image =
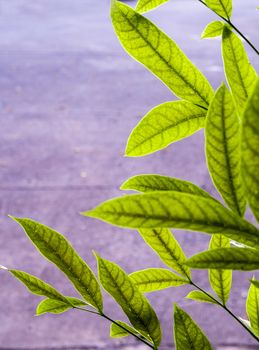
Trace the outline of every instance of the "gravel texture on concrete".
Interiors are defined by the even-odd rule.
[[[103,256],[119,264],[128,272],[147,267],[158,267],[163,265],[143,242],[136,232],[113,227],[98,221],[80,216],[80,212],[91,208],[102,201],[120,194],[119,185],[129,177],[141,173],[160,173],[190,180],[215,194],[205,163],[203,147],[203,131],[158,153],[142,158],[123,158],[126,140],[131,130],[147,111],[158,104],[175,98],[165,86],[123,51],[115,36],[109,18],[109,0],[13,0],[0,2],[0,86],[1,90],[0,105],[1,120],[0,157],[0,202],[1,208],[0,263],[11,268],[23,269],[53,284],[64,293],[73,294],[73,290],[62,274],[40,256],[17,225],[6,214],[33,218],[60,231],[70,240],[83,258],[96,270],[96,264],[91,252],[93,248]],[[24,287],[3,271],[0,271],[0,349],[145,349],[130,339],[115,341],[109,339],[109,326],[106,321],[74,311],[58,316],[45,315],[41,317],[34,316],[38,298],[28,294]],[[217,18],[196,0],[174,0],[148,15],[152,19],[177,41],[185,52],[209,79],[214,87],[218,86],[224,78],[220,50],[220,40],[200,40],[200,34],[207,23]],[[183,298],[191,288],[183,287],[149,295],[164,328],[163,350],[172,349],[172,303],[176,302],[194,317],[217,349],[248,349],[255,343],[229,316],[213,306],[197,304]],[[234,21],[259,47],[257,0],[234,0]],[[241,316],[245,318],[245,303],[249,274],[235,273],[233,289],[230,300],[230,307]],[[195,233],[176,232],[177,237],[183,245],[188,256],[206,248],[210,236]],[[115,318],[123,317],[111,298],[105,295],[106,312]],[[208,288],[207,272],[194,273],[196,281]],[[258,69],[258,61],[248,47],[249,56]],[[129,343],[133,346],[122,346]]]

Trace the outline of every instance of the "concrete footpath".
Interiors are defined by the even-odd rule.
[[[175,98],[165,86],[122,50],[114,33],[109,18],[109,0],[1,0],[0,5],[0,109],[1,123],[0,156],[0,264],[13,268],[25,270],[40,277],[68,295],[76,295],[63,275],[37,252],[20,228],[7,215],[29,217],[52,227],[64,234],[95,271],[96,265],[91,252],[93,248],[104,257],[118,263],[129,273],[142,268],[163,266],[135,231],[123,230],[92,219],[80,216],[80,212],[86,210],[111,197],[120,195],[119,185],[130,176],[142,173],[160,173],[190,180],[207,190],[215,193],[206,168],[203,147],[203,131],[160,152],[144,158],[123,158],[126,141],[131,130],[150,108]],[[109,324],[95,316],[73,311],[57,316],[45,315],[41,317],[34,316],[39,298],[28,293],[25,288],[5,272],[0,271],[0,349],[17,350],[38,349],[97,350],[126,349],[144,350],[144,346],[139,346],[130,338],[116,341],[109,339]],[[219,40],[200,40],[200,35],[206,24],[217,18],[196,0],[173,0],[148,16],[171,36],[209,79],[215,89],[224,80]],[[193,316],[204,330],[217,350],[256,349],[254,342],[238,324],[221,310],[210,305],[198,304],[184,298],[191,288],[183,287],[155,293],[149,296],[164,329],[164,340],[161,350],[173,349],[172,313],[174,301]],[[259,46],[258,28],[259,14],[255,9],[258,4],[257,0],[234,0],[234,22]],[[238,315],[245,318],[245,300],[251,274],[235,273],[229,305]],[[189,256],[206,248],[210,236],[197,233],[179,232],[175,233]],[[116,319],[122,319],[122,314],[111,298],[105,294],[105,312]],[[209,288],[207,272],[194,272],[195,279],[201,286]],[[258,69],[258,60],[248,47],[249,57]]]

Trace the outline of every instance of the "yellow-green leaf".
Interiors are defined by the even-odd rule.
[[[222,17],[229,20],[232,14],[232,0],[205,0],[206,5],[210,8],[216,13]]]
[[[212,296],[207,295],[209,294],[202,293],[204,292],[197,290],[193,290],[195,291],[191,291],[186,297],[188,299],[189,299],[200,302],[204,302],[218,305],[218,303],[214,300]]]
[[[136,11],[140,13],[144,13],[154,9],[166,2],[170,0],[138,0],[136,7]]]
[[[118,1],[112,1],[111,15],[114,28],[119,39],[125,50],[134,58],[144,65],[154,74],[159,78],[173,91],[176,96],[199,105],[206,107],[208,106],[213,95],[213,90],[207,80],[202,74],[184,54],[176,44],[163,32],[149,20],[138,13],[128,6]]]
[[[212,38],[216,37],[221,36],[223,31],[224,25],[222,21],[217,21],[219,20],[215,21],[214,21],[208,24],[204,30],[201,36],[201,38]]]
[[[213,350],[210,343],[205,335],[199,327],[187,313],[176,305],[175,304],[174,317],[174,335],[176,350]]]
[[[250,286],[248,293],[246,304],[246,310],[250,323],[252,329],[255,335],[259,336],[259,289],[254,286],[253,282]]]
[[[241,40],[235,33],[230,30],[228,26],[225,26],[223,30],[222,47],[222,51],[224,63],[224,67],[227,80],[238,108],[239,114],[243,112],[247,100],[253,89],[254,84],[257,77],[257,73],[250,63],[248,58],[243,44]]]
[[[94,274],[86,263],[81,259],[72,246],[61,234],[54,230],[33,220],[20,218],[12,218],[21,225],[30,239],[42,255],[58,267],[69,279],[77,290],[89,304],[101,311],[102,311],[102,297],[99,284]]]
[[[259,222],[259,79],[257,79],[254,90],[247,104],[242,121],[242,149],[241,153],[242,157],[242,176],[246,192],[247,199],[253,213]]]
[[[134,328],[136,328],[143,336],[151,338],[154,344],[158,347],[161,341],[162,336],[159,321],[153,309],[148,301],[131,280],[127,275],[119,266],[112,262],[104,259],[97,255],[96,254],[98,265],[99,277],[103,287],[115,300],[121,307],[129,319]]]
[[[205,134],[206,136],[206,152],[208,167],[214,183],[219,192],[228,206],[240,216],[243,216],[245,210],[246,204],[244,189],[241,177],[241,124],[235,109],[235,106],[230,93],[223,83],[217,91],[211,103],[206,120]]]
[[[220,270],[210,269],[209,272],[209,278],[211,287],[223,303],[225,305],[228,299],[231,290],[232,282],[232,271],[230,270]],[[213,249],[224,248],[230,247],[230,242],[229,238],[222,236],[224,235],[217,234],[212,236],[210,243],[209,249]]]
[[[139,123],[133,130],[128,139],[126,150],[126,155],[132,157],[137,157],[146,155],[158,151],[179,140],[191,135],[204,127],[207,110],[186,101],[176,101],[172,102],[167,102],[160,105],[151,110]]]
[[[137,330],[127,324],[127,323],[117,320],[116,323],[112,323],[110,327],[110,337],[115,338],[121,338],[129,336],[132,333],[137,335],[137,336],[141,336],[141,334],[137,332]],[[145,338],[150,341],[151,339],[149,338]],[[130,333],[128,332],[132,332]]]
[[[188,282],[190,281],[166,269],[158,268],[150,268],[148,269],[141,270],[131,273],[129,277],[142,293],[147,293],[164,289],[171,287],[175,287],[190,283]]]
[[[67,303],[60,300],[52,299],[48,298],[41,301],[38,305],[36,311],[36,315],[39,316],[46,313],[59,314],[60,314],[70,309],[74,306],[78,307],[87,305],[85,302],[79,299],[72,297],[66,297],[66,298],[68,302]]]

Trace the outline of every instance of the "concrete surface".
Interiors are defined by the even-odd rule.
[[[32,218],[53,227],[67,236],[81,255],[95,269],[95,262],[90,250],[94,249],[104,256],[120,264],[127,272],[146,267],[162,266],[158,259],[144,244],[136,232],[119,229],[97,221],[81,217],[78,212],[91,208],[102,201],[119,194],[119,186],[126,178],[139,173],[161,173],[191,180],[207,190],[214,192],[205,165],[203,150],[203,136],[201,132],[160,152],[145,158],[133,159],[122,157],[127,137],[142,115],[155,105],[174,98],[165,86],[123,52],[113,32],[109,18],[109,1],[83,0],[0,0],[0,85],[1,89],[0,106],[1,115],[0,164],[0,202],[1,208],[0,263],[9,267],[23,269],[48,281],[65,293],[74,294],[63,276],[40,256],[17,225],[7,218],[7,214]],[[108,336],[108,323],[91,316],[72,311],[60,316],[46,315],[38,318],[34,316],[38,298],[28,294],[24,287],[5,273],[0,272],[0,349],[145,349],[129,338],[123,341],[110,340]],[[219,40],[201,41],[199,36],[205,25],[216,17],[195,0],[173,0],[149,16],[177,41],[188,55],[206,75],[216,88],[224,78],[220,55],[220,44]],[[164,329],[164,340],[162,350],[173,349],[171,317],[172,303],[177,302],[196,319],[217,349],[254,349],[254,341],[227,315],[213,306],[197,304],[182,299],[190,289],[186,287],[164,291],[150,296]],[[252,39],[258,47],[258,13],[255,8],[259,3],[255,0],[235,0],[234,20]],[[249,274],[234,273],[234,289],[231,294],[230,307],[241,316],[245,318],[245,301]],[[206,248],[209,237],[201,234],[179,232],[177,236],[189,255]],[[112,317],[121,318],[121,313],[109,296],[105,298],[105,308]],[[195,274],[197,282],[208,287],[207,274],[200,272]],[[258,69],[258,61],[252,51],[248,50],[251,59]]]

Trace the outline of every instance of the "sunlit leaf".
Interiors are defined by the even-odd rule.
[[[229,248],[223,248],[215,249],[203,252],[193,256],[188,260],[186,264],[192,268],[203,269],[219,269],[236,270],[249,271],[259,269],[259,257],[258,250],[253,249],[249,248],[240,248],[233,247]]]
[[[154,9],[166,2],[170,0],[138,0],[136,7],[136,11],[140,13],[144,13]]]
[[[259,288],[259,280],[257,280],[253,279],[252,281],[251,279],[251,283],[257,288]]]
[[[115,225],[131,228],[148,228],[167,227],[206,232],[207,233],[216,233],[220,232],[232,239],[254,247],[259,247],[259,232],[254,226],[236,215],[226,208],[220,203],[213,199],[195,195],[172,191],[170,192],[158,191],[156,192],[132,195],[127,195],[107,201],[101,204],[94,209],[82,214],[92,217],[97,218]]]
[[[241,177],[241,124],[235,109],[235,106],[230,93],[223,83],[217,91],[211,103],[206,120],[205,134],[206,136],[206,151],[208,166],[211,176],[216,187],[228,206],[239,215],[243,216],[246,205],[244,189]]]
[[[232,271],[230,270],[218,270],[213,269],[209,270],[209,278],[211,287],[223,303],[225,305],[228,299],[231,290],[232,282]],[[209,249],[229,248],[230,246],[230,242],[229,238],[223,236],[223,235],[217,234],[219,235],[213,235],[211,239]]]
[[[193,194],[195,194],[206,197],[210,197],[209,193],[208,193],[201,188],[194,184],[190,182],[180,179],[154,174],[144,174],[140,175],[134,176],[130,178],[122,184],[121,189],[124,190],[135,190],[141,192],[167,191],[175,191]]]
[[[199,327],[187,313],[176,305],[175,304],[174,317],[174,335],[176,350],[213,350],[210,343],[205,335]]]
[[[197,68],[192,63],[172,40],[149,20],[138,13],[128,6],[118,1],[112,1],[111,15],[114,28],[119,39],[125,50],[134,58],[144,65],[154,74],[164,82],[178,97],[202,106],[207,107],[213,95],[213,90],[207,80]]]
[[[225,26],[223,30],[222,47],[222,51],[226,76],[228,82],[239,110],[240,115],[241,114],[245,106],[247,100],[253,89],[254,83],[257,77],[257,73],[256,72],[250,63],[248,58],[243,44],[240,38],[226,26]]]
[[[172,102],[167,102],[160,105],[151,110],[139,123],[133,130],[128,140],[126,150],[126,155],[132,157],[137,157],[146,155],[162,149],[166,147],[172,143],[191,135],[204,127],[207,110],[204,109],[186,101],[176,101]]]
[[[59,268],[69,279],[73,284],[77,290],[89,304],[101,311],[102,309],[102,298],[99,285],[95,276],[86,263],[82,260],[68,241],[59,233],[48,227],[30,219],[12,218],[21,225],[30,239],[43,256],[49,260]]]
[[[135,328],[146,337],[149,336],[157,347],[160,345],[161,339],[161,331],[158,319],[153,309],[147,300],[127,275],[119,266],[112,262],[104,259],[97,255],[96,254],[98,265],[99,277],[102,285],[106,291],[110,294],[121,307],[129,319],[134,328]]]
[[[139,333],[133,328],[126,323],[118,320],[116,323],[112,323],[110,327],[110,337],[115,338],[121,338],[129,336],[130,335],[129,331],[130,332],[139,336],[140,336],[140,333]],[[117,325],[118,324],[121,325],[123,328]],[[123,329],[124,327],[126,329]],[[129,332],[126,331],[128,330]]]
[[[204,30],[201,36],[201,38],[212,38],[217,37],[222,35],[222,33],[224,25],[222,21],[217,21],[219,20],[215,21],[214,21],[208,24]]]
[[[187,298],[196,301],[200,302],[204,302],[218,305],[218,304],[213,298],[206,294],[201,291],[195,290],[193,291],[192,291],[185,297]]]
[[[205,2],[209,8],[210,8],[216,13],[224,18],[229,20],[232,14],[232,0],[205,0]]]
[[[130,274],[129,277],[138,288],[141,292],[146,293],[160,290],[165,289],[171,287],[175,287],[190,283],[187,279],[180,276],[166,269],[158,268],[148,268],[150,269],[141,270]]]
[[[250,206],[252,211],[259,222],[259,153],[259,80],[258,78],[256,83],[255,88],[247,104],[244,114],[242,122],[243,122],[242,129],[242,153],[241,151],[242,159],[242,176],[246,191],[246,195]]]
[[[246,304],[246,309],[250,324],[253,331],[258,337],[259,335],[259,289],[254,286],[253,282],[250,286],[248,293]]]
[[[168,266],[177,272],[186,277],[190,279],[191,275],[189,267],[183,264],[187,261],[185,254],[182,249],[170,230],[166,228],[160,229],[140,229],[139,232],[145,241],[158,255],[163,262]]]
[[[86,303],[79,299],[71,297],[67,297],[65,298],[69,301],[66,303],[60,300],[52,299],[48,298],[41,301],[38,305],[36,311],[36,315],[39,316],[46,313],[59,314],[60,314],[74,307],[73,306],[73,305],[77,307],[88,305]]]

